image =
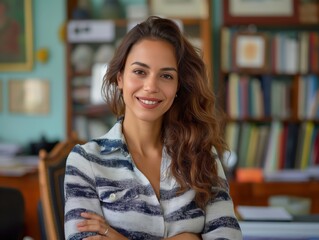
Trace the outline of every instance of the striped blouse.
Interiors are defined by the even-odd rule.
[[[202,239],[225,239],[238,240],[242,239],[241,231],[233,209],[233,203],[229,195],[228,189],[218,189],[218,197],[208,204],[204,210],[196,207],[194,200],[195,192],[191,189],[177,197],[178,185],[175,179],[170,175],[169,166],[171,160],[164,148],[162,155],[160,189],[160,198],[158,199],[149,181],[135,165],[126,146],[122,132],[122,123],[120,119],[108,133],[83,145],[76,145],[70,153],[67,160],[64,187],[65,185],[65,239],[78,239],[97,234],[93,232],[86,232],[80,233],[75,226],[82,218],[79,214],[84,211],[94,212],[104,217],[110,226],[129,239],[160,239],[173,236],[184,232],[201,233]],[[221,164],[218,162],[219,176],[226,180]]]

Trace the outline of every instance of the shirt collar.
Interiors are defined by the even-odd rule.
[[[122,132],[122,126],[123,118],[119,118],[112,128],[104,135],[102,137],[92,140],[95,141],[100,147],[101,151],[101,155],[105,155],[116,151],[121,151],[121,152],[126,158],[129,154],[128,149],[125,140],[124,136]]]

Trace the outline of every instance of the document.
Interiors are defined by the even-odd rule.
[[[285,210],[285,208],[281,207],[271,207],[265,206],[267,207],[251,206],[239,206],[237,207],[237,211],[238,213],[240,218],[245,221],[292,221],[293,219],[292,215]]]

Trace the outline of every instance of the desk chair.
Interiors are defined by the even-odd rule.
[[[79,143],[80,144],[85,142],[78,139],[76,134],[72,134],[70,138],[63,142],[59,142],[49,153],[42,149],[39,153],[39,179],[40,187],[41,209],[43,216],[43,222],[42,226],[47,239],[64,239],[64,177],[66,160],[68,155],[74,146]]]
[[[25,221],[25,205],[24,198],[20,190],[14,188],[4,187],[0,187],[0,239],[6,239],[19,240],[23,239],[24,235],[25,225],[24,227]]]

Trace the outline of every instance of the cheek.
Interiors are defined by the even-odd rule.
[[[168,96],[172,97],[170,98],[175,98],[175,97],[177,93],[177,89],[178,91],[177,86],[178,85],[172,85],[174,86],[170,86],[168,91],[167,92]]]
[[[142,82],[134,76],[130,75],[124,75],[123,82],[122,81],[123,91],[128,93],[132,93],[136,91],[140,88],[141,88]]]

